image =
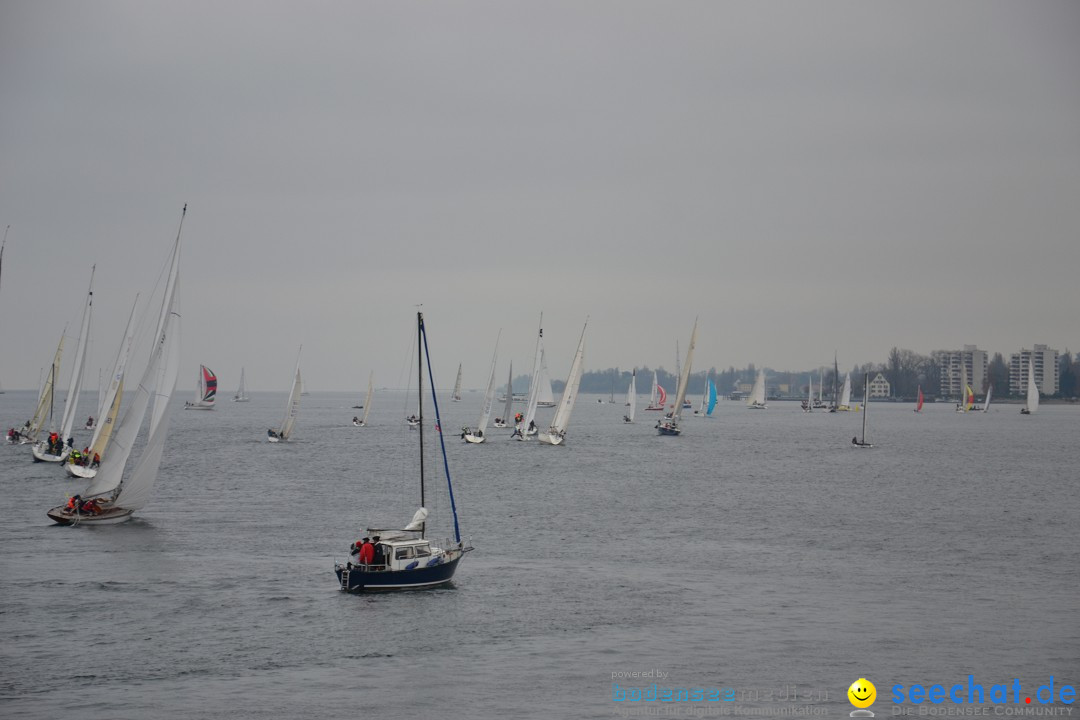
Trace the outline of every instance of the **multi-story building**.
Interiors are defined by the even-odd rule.
[[[885,378],[882,373],[877,373],[876,377],[870,381],[868,394],[870,398],[886,398],[890,397],[891,389],[890,383]]]
[[[933,354],[940,368],[940,387],[939,394],[944,397],[961,398],[963,391],[963,383],[964,377],[976,394],[982,394],[986,387],[987,381],[988,359],[987,352],[979,349],[974,345],[965,345],[961,351],[937,351]]]
[[[1026,395],[1027,381],[1029,368],[1033,368],[1036,384],[1041,395],[1053,395],[1059,393],[1060,383],[1058,358],[1059,354],[1057,350],[1049,349],[1045,344],[1035,344],[1033,350],[1021,349],[1020,353],[1015,353],[1010,356],[1009,373],[1010,392],[1014,395]]]

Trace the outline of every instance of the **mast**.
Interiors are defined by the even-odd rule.
[[[864,376],[864,401],[863,406],[862,429],[862,436],[861,440],[862,444],[865,444],[865,431],[868,397],[868,372]]]
[[[837,392],[838,374],[838,365],[836,352],[834,350],[834,376],[832,388],[833,402],[834,408],[839,408],[839,397]]]
[[[426,507],[425,500],[424,465],[424,438],[422,393],[423,383],[423,344],[424,340],[423,329],[423,319],[422,312],[417,311],[418,333],[418,421],[420,456],[420,482],[421,508]],[[425,537],[426,519],[421,525],[421,538]]]
[[[455,541],[461,546],[461,538],[458,518],[446,451],[445,439],[441,429],[442,425],[437,396],[434,390],[434,381],[429,352],[426,341],[426,331],[423,323],[422,314],[418,313],[420,338],[423,343],[423,352],[428,360],[427,366],[429,378],[433,390],[432,399],[436,422],[436,426],[443,460],[448,493],[454,520]],[[426,525],[426,521],[421,528],[422,537]],[[422,425],[421,427],[421,444],[422,442]],[[423,477],[421,485],[423,491]]]

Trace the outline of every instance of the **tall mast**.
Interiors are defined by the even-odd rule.
[[[862,435],[861,442],[865,445],[865,431],[868,397],[868,372],[864,376],[864,401],[863,406],[862,429]]]
[[[418,324],[418,427],[420,438],[420,475],[421,507],[426,507],[425,500],[424,465],[424,437],[422,392],[423,384],[423,319],[422,312],[418,311],[417,316]],[[425,537],[426,522],[422,522],[421,527],[421,537]]]

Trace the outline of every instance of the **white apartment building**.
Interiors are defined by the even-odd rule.
[[[1041,396],[1058,394],[1060,387],[1059,367],[1058,360],[1059,354],[1057,350],[1050,349],[1044,344],[1035,344],[1033,350],[1021,349],[1020,353],[1015,353],[1010,356],[1009,371],[1010,392],[1014,395],[1025,396],[1029,368],[1033,368],[1035,380]]]
[[[988,373],[988,355],[986,351],[980,350],[974,345],[964,345],[961,351],[938,351],[934,353],[940,368],[940,396],[960,398],[964,389],[962,380],[965,374],[967,382],[977,395],[982,394],[986,388]]]

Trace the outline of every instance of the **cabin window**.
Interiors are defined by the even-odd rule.
[[[404,547],[395,549],[395,559],[401,560],[402,559],[408,559],[414,557],[413,551],[413,547]]]
[[[430,550],[430,546],[427,545],[415,546],[415,557],[429,557],[431,554]]]

